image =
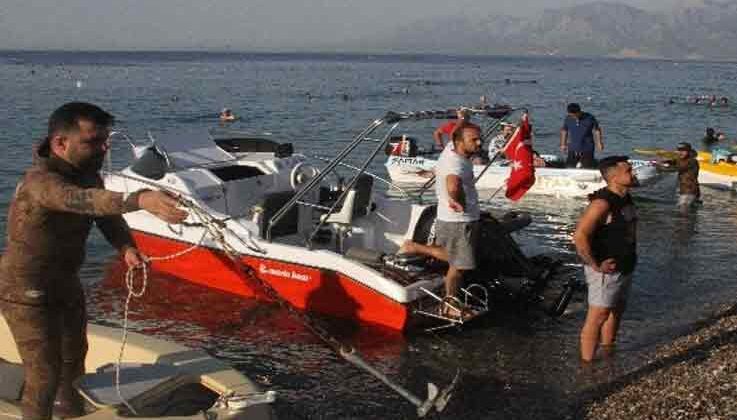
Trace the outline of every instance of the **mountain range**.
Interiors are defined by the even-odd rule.
[[[412,21],[390,32],[352,41],[350,48],[399,52],[532,55],[596,56],[722,60],[733,61],[737,58],[737,0],[718,1],[714,0],[698,0],[675,8],[667,12],[652,12],[619,3],[607,2],[595,2],[571,7],[548,9],[534,16],[526,17],[503,15],[475,16],[459,13],[445,17]]]

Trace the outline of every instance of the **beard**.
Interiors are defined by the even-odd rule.
[[[85,172],[89,173],[90,172],[98,172],[102,169],[105,159],[105,154],[99,154],[101,155],[96,155],[89,158],[80,163],[79,167]]]

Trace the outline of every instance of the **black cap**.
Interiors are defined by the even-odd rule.
[[[686,142],[681,142],[677,144],[676,150],[681,151],[692,151],[693,149],[690,143]]]

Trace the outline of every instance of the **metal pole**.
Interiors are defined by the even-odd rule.
[[[272,217],[269,221],[266,233],[266,240],[271,242],[271,230],[274,225],[279,222],[296,203],[299,200],[310,190],[322,180],[333,168],[362,141],[364,137],[385,122],[382,118],[374,121],[358,135],[354,139],[347,147],[336,156],[333,161],[324,168],[318,175],[313,178],[303,187],[278,211]]]

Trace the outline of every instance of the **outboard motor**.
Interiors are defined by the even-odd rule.
[[[391,137],[385,149],[386,156],[393,156],[414,157],[418,155],[418,149],[417,140],[414,138],[404,135]]]

